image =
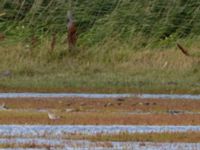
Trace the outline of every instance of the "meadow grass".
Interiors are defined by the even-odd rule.
[[[52,52],[48,52],[48,42],[44,42],[46,43],[31,50],[23,46],[26,44],[18,43],[11,45],[4,44],[0,46],[1,55],[0,58],[0,72],[2,73],[7,70],[11,70],[11,74],[9,77],[1,75],[0,80],[0,87],[1,91],[37,91],[46,92],[51,91],[79,92],[82,90],[88,92],[104,92],[108,93],[113,92],[130,92],[169,93],[200,93],[199,83],[200,81],[199,58],[192,58],[184,56],[176,47],[164,50],[158,50],[152,51],[148,50],[134,51],[124,46],[120,46],[115,49],[110,49],[107,45],[104,50],[102,47],[94,49],[79,49],[80,52],[76,54],[69,53],[65,45],[58,45],[56,49]],[[119,43],[112,43],[113,45],[117,44],[120,45]]]

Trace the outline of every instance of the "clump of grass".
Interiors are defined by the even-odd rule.
[[[148,50],[136,52],[133,53],[131,50],[119,47],[119,51],[115,52],[115,50],[110,50],[109,53],[101,51],[101,47],[93,53],[90,49],[81,51],[80,53],[73,56],[67,52],[64,45],[56,48],[52,54],[48,54],[48,47],[38,47],[31,52],[27,51],[20,45],[16,47],[13,46],[5,48],[1,47],[0,48],[2,54],[0,58],[2,62],[0,65],[0,71],[8,70],[12,70],[12,77],[0,77],[0,89],[17,89],[22,91],[30,89],[31,90],[45,91],[59,89],[62,91],[70,91],[70,88],[76,92],[81,88],[88,89],[87,92],[95,91],[110,92],[132,92],[173,93],[199,93],[199,74],[198,61],[191,58],[188,58],[183,55],[178,50],[172,49],[164,51],[159,51],[153,52]]]
[[[12,143],[0,144],[0,148],[20,148],[24,149],[28,148],[41,149],[42,148],[49,149],[53,148],[51,144],[39,144],[32,142],[28,143],[21,143],[23,144],[16,143]],[[64,149],[63,148],[63,146],[56,146],[56,148]]]

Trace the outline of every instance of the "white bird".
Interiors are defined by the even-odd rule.
[[[4,102],[1,106],[0,104],[0,110],[4,110],[8,109],[8,106],[7,108]]]
[[[60,116],[52,112],[48,112],[48,116],[50,120],[57,120],[61,118]]]

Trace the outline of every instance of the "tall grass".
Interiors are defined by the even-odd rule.
[[[104,42],[108,40],[118,40],[123,43],[130,44],[134,47],[144,47],[148,45],[158,46],[159,45],[167,46],[171,43],[173,43],[178,39],[193,36],[199,36],[200,32],[199,30],[200,26],[199,15],[200,17],[200,5],[198,1],[192,0],[183,1],[181,0],[163,0],[162,2],[158,0],[151,1],[145,0],[140,1],[134,0],[135,1],[113,0],[108,1],[100,0],[78,0],[74,1],[60,0],[19,0],[17,1],[7,0],[2,1],[0,5],[1,13],[6,13],[5,15],[1,16],[0,31],[12,36],[23,37],[28,37],[33,34],[40,36],[46,36],[53,32],[56,32],[62,35],[66,33],[66,18],[67,10],[72,9],[74,13],[78,27],[80,37],[79,42],[84,45],[93,46],[97,43]]]

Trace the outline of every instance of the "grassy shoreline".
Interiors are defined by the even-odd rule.
[[[200,133],[200,132],[180,132],[172,133],[168,132],[160,133],[155,133],[151,132],[153,133],[128,133],[110,134],[105,134],[87,135],[78,134],[76,135],[71,135],[66,138],[69,139],[79,140],[83,139],[88,140],[95,142],[101,142],[99,141],[108,142],[110,141],[115,142],[136,142],[140,141],[141,142],[172,142],[193,143],[199,143],[200,141],[200,137],[199,139]]]
[[[75,133],[73,134],[68,134],[61,136],[62,140],[84,140],[94,142],[147,142],[166,143],[199,143],[200,141],[199,137],[200,133],[200,132],[194,132],[190,131],[192,132],[172,132],[154,133],[155,132],[149,133],[131,133],[123,132],[114,134],[102,133],[92,135],[86,134]],[[0,138],[21,138],[18,136],[3,137],[5,136],[1,137]],[[43,135],[45,136],[41,136],[40,138],[48,138],[48,135]],[[51,140],[55,138],[56,137],[52,137]],[[4,146],[0,144],[0,148],[2,146]],[[31,138],[29,137],[24,137],[27,138]]]
[[[24,87],[20,88],[16,87],[10,87],[2,88],[1,86],[0,91],[2,93],[9,93],[9,92],[13,93],[17,92],[18,93],[28,92],[39,93],[104,93],[108,94],[117,93],[127,93],[142,94],[146,93],[151,94],[191,94],[193,95],[200,94],[198,91],[190,91],[187,89],[177,89],[173,90],[169,89],[165,90],[166,89],[159,90],[161,89],[152,89],[146,90],[134,88],[120,87],[122,88],[99,88],[79,87],[70,87],[64,88],[66,87],[60,88],[56,88],[52,87],[52,88],[30,87]]]
[[[200,94],[200,81],[199,58],[194,58],[183,55],[180,51],[175,48],[171,48],[164,50],[159,49],[151,50],[146,49],[139,51],[135,51],[123,46],[116,49],[109,49],[109,55],[107,51],[102,51],[102,47],[97,47],[97,49],[84,49],[76,54],[70,54],[66,48],[66,46],[60,45],[51,53],[48,52],[48,45],[42,45],[32,50],[27,50],[21,43],[6,47],[0,46],[0,50],[2,54],[0,57],[0,91],[5,92],[35,92],[76,92],[109,93],[175,93]],[[195,44],[192,49],[196,49],[199,45]]]

